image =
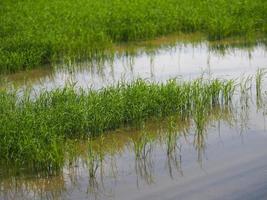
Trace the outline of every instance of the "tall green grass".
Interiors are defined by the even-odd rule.
[[[114,43],[141,40],[178,32],[188,33],[197,32],[201,32],[207,35],[207,38],[211,40],[234,36],[241,36],[252,37],[259,33],[266,36],[267,30],[267,2],[263,0],[167,0],[99,0],[95,1],[91,0],[53,0],[49,1],[43,0],[25,0],[21,1],[7,0],[0,0],[0,72],[10,72],[23,69],[29,69],[42,64],[57,61],[62,58],[73,59],[77,59],[97,57],[103,56],[104,50]]]
[[[55,89],[51,91],[44,91],[36,96],[31,96],[29,91],[22,93],[5,89],[0,90],[0,160],[4,163],[14,163],[17,165],[27,165],[35,168],[44,167],[48,169],[61,166],[64,161],[64,148],[67,139],[86,138],[95,137],[106,131],[113,130],[123,126],[135,125],[140,126],[143,122],[152,117],[162,117],[174,114],[178,114],[181,119],[193,118],[199,129],[204,127],[206,115],[210,113],[213,107],[223,107],[229,105],[235,88],[232,81],[206,80],[198,79],[191,82],[183,82],[176,80],[171,80],[164,84],[151,83],[142,80],[138,80],[132,83],[121,83],[116,86],[105,88],[98,91],[91,90],[87,91],[68,86],[62,89]]]

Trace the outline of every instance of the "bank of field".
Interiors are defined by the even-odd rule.
[[[0,0],[0,72],[12,72],[24,69],[28,69],[48,63],[59,61],[61,59],[77,59],[90,58],[94,56],[102,56],[104,50],[114,43],[141,40],[178,32],[188,33],[195,32],[202,32],[207,38],[212,40],[235,36],[254,37],[259,34],[266,38],[267,28],[267,0],[237,0],[233,1],[229,0],[78,0],[22,0],[18,1],[12,0]]]

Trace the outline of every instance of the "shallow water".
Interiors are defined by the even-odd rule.
[[[126,128],[117,130],[92,141],[75,141],[72,155],[66,153],[66,166],[54,175],[47,175],[22,172],[18,174],[0,166],[0,199],[125,199],[243,199],[267,199],[267,158],[266,105],[265,82],[263,94],[263,104],[257,108],[255,98],[249,99],[249,104],[244,106],[238,98],[234,99],[233,106],[228,108],[216,108],[207,116],[208,120],[204,130],[197,130],[192,119],[183,122],[176,116],[163,119],[152,119],[144,124],[141,128]],[[115,83],[120,80],[130,81],[138,77],[163,82],[169,79],[182,76],[183,79],[192,79],[204,73],[208,76],[224,78],[236,78],[242,75],[255,74],[257,69],[267,67],[266,47],[260,44],[249,48],[227,48],[223,51],[214,50],[209,43],[203,42],[195,44],[178,43],[170,46],[164,45],[153,50],[135,49],[133,54],[126,56],[127,53],[117,53],[113,60],[104,61],[103,65],[85,62],[68,66],[57,66],[53,69],[44,69],[10,75],[6,77],[8,82],[12,82],[19,87],[24,85],[31,86],[37,89],[46,88],[62,87],[68,82],[75,82],[78,86],[98,88]],[[138,151],[138,147],[142,142],[146,143]],[[253,88],[251,96],[255,96]]]
[[[113,54],[107,59],[89,62],[69,63],[63,63],[50,67],[43,67],[39,69],[9,75],[5,77],[7,83],[13,83],[19,87],[24,86],[29,86],[37,90],[41,88],[50,89],[61,87],[67,84],[76,84],[78,87],[98,89],[110,85],[116,84],[121,81],[131,81],[140,78],[158,82],[163,82],[172,78],[192,79],[204,74],[215,77],[231,78],[235,78],[245,74],[254,74],[257,68],[267,68],[267,54],[266,45],[259,43],[253,46],[224,44],[225,43],[211,43],[203,41],[193,43],[183,42],[175,42],[165,44],[166,41],[151,47],[146,43],[145,46],[139,45],[131,47],[123,47],[115,49]]]

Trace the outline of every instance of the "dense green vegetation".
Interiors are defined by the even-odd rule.
[[[261,34],[265,37],[267,30],[267,0],[261,0],[145,0],[81,0],[77,1],[71,0],[23,0],[19,1],[11,0],[0,0],[0,72],[11,72],[23,69],[29,69],[36,66],[56,61],[60,59],[77,59],[97,57],[104,55],[102,50],[117,42],[133,41],[155,37],[171,33],[184,32],[182,33],[197,32],[201,32],[207,35],[207,39],[220,39],[233,36],[246,36],[250,37],[257,34]]]
[[[138,80],[132,83],[122,83],[116,86],[102,89],[98,91],[91,90],[87,91],[68,86],[63,89],[55,89],[52,91],[44,91],[34,97],[27,93],[21,93],[4,89],[0,90],[0,159],[2,163],[12,163],[34,167],[54,168],[62,165],[64,161],[65,144],[67,139],[75,139],[83,137],[94,137],[106,131],[113,130],[119,127],[131,125],[140,125],[146,120],[152,117],[163,117],[168,115],[177,114],[183,120],[192,119],[195,123],[198,130],[203,130],[208,115],[214,107],[220,107],[223,109],[229,105],[235,88],[233,81],[208,80],[198,79],[190,82],[182,82],[175,80],[171,80],[164,84],[146,82],[142,80]]]

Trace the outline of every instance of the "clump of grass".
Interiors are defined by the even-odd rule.
[[[0,5],[1,16],[0,17],[0,72],[12,72],[24,69],[29,69],[47,63],[55,62],[59,60],[77,60],[87,58],[100,58],[105,55],[105,50],[115,43],[142,40],[172,33],[182,32],[184,33],[201,32],[207,35],[208,39],[213,40],[234,36],[244,36],[247,38],[252,38],[259,33],[266,37],[267,29],[266,20],[267,16],[266,11],[267,4],[265,0],[238,0],[234,1],[226,0],[136,0],[131,1],[117,0],[100,0],[96,1],[80,0],[78,2],[74,0],[52,0],[48,2],[44,0],[24,1],[1,0]]]
[[[151,117],[164,117],[169,115],[176,114],[183,120],[193,118],[199,130],[203,130],[206,120],[206,115],[209,114],[214,106],[223,107],[231,101],[233,90],[233,81],[226,81],[198,79],[190,82],[184,82],[176,80],[171,80],[166,83],[154,83],[141,80],[137,80],[132,83],[121,83],[116,86],[107,87],[97,91],[93,90],[87,91],[70,86],[60,89],[55,89],[51,91],[43,91],[37,96],[30,96],[30,92],[22,93],[18,91],[3,89],[0,90],[0,135],[1,139],[0,143],[0,159],[4,162],[14,162],[18,165],[30,165],[34,167],[41,168],[45,167],[50,168],[61,166],[64,160],[64,145],[67,139],[95,137],[104,132],[124,126],[134,125],[138,126]]]

